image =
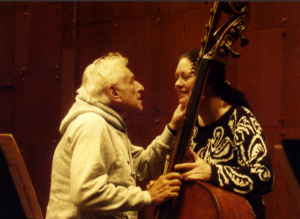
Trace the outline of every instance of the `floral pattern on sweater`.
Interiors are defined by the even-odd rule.
[[[212,175],[210,182],[215,185],[238,194],[243,195],[249,194],[252,195],[263,195],[271,191],[273,180],[273,174],[271,162],[267,147],[266,139],[259,124],[250,110],[244,107],[240,107],[236,106],[227,111],[222,117],[212,124],[201,128],[197,122],[195,127],[191,143],[191,147],[204,161],[212,166]]]

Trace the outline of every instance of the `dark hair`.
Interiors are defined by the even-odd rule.
[[[228,82],[225,81],[225,73],[226,75],[225,67],[224,65],[218,62],[212,62],[214,63],[210,65],[210,71],[207,78],[207,84],[212,86],[215,91],[220,98],[224,101],[230,104],[235,105],[243,106],[247,108],[252,111],[250,105],[245,97],[244,93],[230,86]],[[181,59],[184,58],[188,58],[192,63],[196,61],[198,57],[200,50],[201,49],[195,49],[197,50],[192,50],[185,53],[179,56],[177,64],[178,64]]]

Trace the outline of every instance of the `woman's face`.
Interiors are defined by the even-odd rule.
[[[191,65],[192,67],[192,62],[187,58],[183,58],[179,61],[175,74],[176,81],[175,85],[175,89],[178,95],[179,99],[179,103],[185,106],[191,94],[195,79],[196,78],[195,75],[190,73]]]

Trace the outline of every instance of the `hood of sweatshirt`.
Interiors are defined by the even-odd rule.
[[[82,99],[77,95],[76,97],[76,101],[71,108],[68,113],[62,121],[59,130],[61,134],[64,134],[66,130],[70,123],[74,120],[80,115],[85,113],[90,112],[96,113],[103,117],[107,122],[108,123],[120,131],[125,132],[126,126],[123,120],[117,112],[116,112],[111,108],[99,102],[95,104],[88,103],[88,102]]]

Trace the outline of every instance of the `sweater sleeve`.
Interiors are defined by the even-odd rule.
[[[212,173],[210,181],[212,184],[241,195],[263,195],[271,191],[273,185],[274,177],[270,158],[265,137],[259,124],[252,113],[247,108],[239,108],[230,118],[229,125],[234,137],[233,142],[233,150],[237,160],[238,166],[234,166],[223,164],[212,164]]]
[[[165,160],[167,154],[169,150],[169,147],[173,144],[174,136],[166,126],[162,134],[154,139],[151,143],[145,150],[141,147],[131,145],[131,153],[133,158],[135,171],[137,172],[137,179],[140,181],[144,181],[151,180],[158,172],[162,170]]]
[[[146,205],[151,205],[151,197],[147,191],[142,191],[140,187],[132,186],[131,179],[119,179],[125,181],[122,186],[111,183],[108,174],[111,169],[116,168],[115,163],[117,155],[113,152],[113,148],[109,146],[112,143],[103,121],[100,121],[91,114],[85,114],[83,119],[77,118],[78,124],[73,124],[74,134],[70,137],[71,145],[73,148],[70,171],[70,191],[73,203],[79,208],[86,211],[103,212],[114,212],[138,210],[142,209]]]

